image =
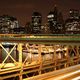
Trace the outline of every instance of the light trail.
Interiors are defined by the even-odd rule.
[[[70,73],[67,74],[60,77],[53,79],[56,80],[61,80],[68,77],[72,76],[78,73],[80,73],[80,70],[77,70],[77,71]],[[74,79],[73,78],[73,80],[74,80]]]
[[[80,80],[80,76],[77,77],[71,80]]]

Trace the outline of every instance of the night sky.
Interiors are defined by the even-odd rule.
[[[46,19],[46,17],[49,12],[49,11],[53,9],[55,4],[56,4],[60,12],[61,11],[62,11],[65,18],[66,17],[67,17],[69,9],[72,8],[72,9],[76,9],[80,10],[80,0],[0,0],[0,15],[7,14],[11,16],[15,16],[17,18],[21,25],[25,25],[27,21],[28,22],[31,21],[31,16],[34,11],[39,11],[42,15],[43,19],[43,23],[46,22],[47,17]]]

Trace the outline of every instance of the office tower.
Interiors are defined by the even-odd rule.
[[[65,22],[65,33],[68,34],[80,34],[80,25],[79,12],[78,10],[70,9],[69,13],[69,17]]]
[[[18,20],[14,17],[6,15],[2,15],[4,16],[0,16],[0,33],[12,33],[12,29],[17,28],[19,27]]]
[[[37,32],[37,34],[40,33],[41,33],[41,29],[42,17],[40,13],[38,12],[34,12],[32,15],[32,24],[31,22],[32,28],[32,33],[36,34]]]
[[[62,34],[63,24],[64,20],[63,22],[63,17],[61,12],[59,12],[56,6],[55,6],[53,11],[50,11],[47,17],[48,19],[48,25],[52,34]]]

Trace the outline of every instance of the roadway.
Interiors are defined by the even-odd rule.
[[[47,73],[36,76],[30,78],[22,79],[25,80],[80,80],[80,64],[75,66],[74,66],[63,69],[54,71],[52,72]]]
[[[76,70],[78,71],[69,72],[69,73],[62,74],[55,76],[52,77],[47,79],[48,78],[42,80],[80,80],[80,70]]]

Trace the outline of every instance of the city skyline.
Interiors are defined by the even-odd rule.
[[[76,9],[80,10],[80,0],[64,0],[66,1],[62,0],[53,0],[55,1],[51,0],[34,0],[36,1],[30,0],[16,0],[18,1],[14,0],[3,0],[1,1],[0,2],[0,15],[7,14],[13,16],[15,16],[18,20],[21,25],[25,25],[27,21],[28,22],[31,21],[31,16],[34,11],[40,12],[41,13],[43,18],[43,22],[46,22],[47,17],[46,17],[51,10],[53,10],[55,4],[56,4],[59,10],[62,11],[64,17],[67,17],[68,15],[69,8],[70,9]]]

